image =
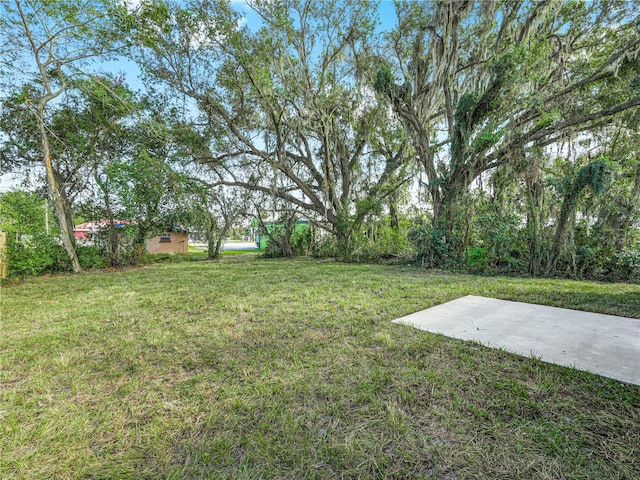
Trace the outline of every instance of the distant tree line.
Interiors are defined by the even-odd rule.
[[[143,248],[145,237],[172,223],[186,223],[206,233],[210,259],[218,255],[221,240],[238,217],[251,215],[283,226],[273,254],[305,253],[351,261],[405,260],[434,268],[462,269],[478,272],[640,281],[640,6],[638,0],[396,2],[396,24],[380,24],[378,4],[367,1],[344,2],[308,0],[248,1],[260,24],[248,25],[229,1],[143,1],[134,7],[125,2],[65,0],[38,2],[15,0],[1,6],[5,45],[13,47],[0,68],[5,89],[0,108],[2,169],[44,173],[46,192],[72,270],[82,270],[72,235],[73,217],[109,219],[112,226],[103,252],[114,266],[134,258],[120,253],[113,219],[135,220],[132,244]],[[95,70],[89,62],[125,57],[137,63],[144,76],[145,93],[133,92],[124,78]],[[308,220],[312,227],[304,238],[290,239],[296,219]]]

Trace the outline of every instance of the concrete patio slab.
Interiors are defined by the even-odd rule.
[[[539,358],[543,361],[595,373],[625,382],[640,385],[640,319],[636,319],[475,296],[467,296],[394,320],[394,323],[410,325],[420,329],[458,339],[476,341],[489,347],[500,348],[523,356]]]

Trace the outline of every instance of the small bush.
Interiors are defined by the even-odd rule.
[[[621,280],[640,283],[640,246],[636,249],[627,249],[615,254],[610,263],[610,268],[609,279],[614,280]]]
[[[267,258],[278,258],[285,257],[306,256],[312,253],[314,240],[314,230],[309,225],[303,224],[297,224],[290,221],[287,225],[283,224],[269,225],[268,241],[263,256]]]
[[[313,243],[314,233],[311,227],[307,226],[307,227],[295,229],[292,234],[291,239],[291,251],[294,256],[306,256],[310,253]]]
[[[475,273],[483,273],[487,270],[489,263],[489,259],[488,252],[487,248],[483,247],[471,247],[467,254],[467,264],[470,270]]]
[[[526,240],[520,227],[521,218],[513,212],[503,212],[496,204],[483,202],[478,207],[478,213],[473,222],[473,229],[476,233],[476,241],[479,242],[478,248],[483,248],[486,254],[486,263],[481,267],[485,270],[488,268],[497,273],[511,273],[521,271],[524,265],[519,259],[526,255]],[[468,264],[473,269],[474,265]]]
[[[414,222],[414,226],[409,232],[408,239],[415,245],[416,253],[416,258],[423,266],[432,267],[451,267],[455,265],[454,246],[448,241],[444,224],[433,225],[430,220],[423,218],[419,218]]]
[[[78,246],[76,249],[79,261],[83,269],[98,269],[105,268],[110,263],[103,249],[96,246]]]
[[[406,222],[396,229],[387,224],[381,222],[365,229],[365,233],[355,236],[354,234],[353,246],[351,254],[351,260],[359,262],[376,262],[392,260],[404,260],[412,258],[416,254],[408,239],[409,222]]]

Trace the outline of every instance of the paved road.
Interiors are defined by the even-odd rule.
[[[251,241],[246,243],[245,241],[239,242],[235,241],[233,242],[227,241],[229,242],[224,242],[223,247],[224,250],[258,250],[256,243]]]

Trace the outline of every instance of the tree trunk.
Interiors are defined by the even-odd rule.
[[[286,223],[285,228],[284,235],[281,236],[281,246],[283,254],[287,258],[292,258],[293,254],[291,244],[291,239],[293,231],[290,224]]]
[[[232,218],[228,218],[225,214],[224,218],[224,222],[223,227],[220,233],[217,244],[217,254],[219,255],[222,245],[223,240],[227,237],[230,230],[232,226]]]
[[[118,246],[118,240],[117,231],[114,224],[114,220],[112,214],[110,213],[109,223],[110,221],[109,229],[108,250],[108,254],[110,262],[112,267],[119,267],[121,264],[120,254]]]
[[[547,275],[551,275],[555,273],[558,258],[565,249],[565,246],[572,221],[576,196],[574,192],[570,192],[565,198],[563,202],[558,220],[552,251],[547,266]]]
[[[118,245],[118,238],[117,231],[115,225],[115,221],[111,207],[108,195],[107,194],[106,199],[107,211],[109,223],[108,253],[111,265],[114,267],[120,266],[121,262]]]
[[[335,226],[335,237],[337,242],[338,248],[338,255],[339,259],[347,261],[351,260],[352,250],[351,239],[353,231],[352,227],[344,221],[339,221]]]
[[[52,162],[49,142],[44,121],[44,105],[42,101],[38,107],[37,118],[38,128],[40,132],[42,149],[47,181],[51,198],[54,206],[54,210],[58,224],[61,230],[61,237],[62,243],[71,261],[73,271],[78,274],[82,269],[75,248],[73,237],[73,229],[69,229],[69,216],[65,204],[63,193],[56,177]]]
[[[536,178],[526,178],[525,183],[527,210],[527,229],[529,233],[529,262],[528,271],[530,275],[535,276],[539,273],[541,258],[539,235],[539,211],[541,203],[540,194],[543,192]]]
[[[456,253],[454,249],[456,242],[456,238],[453,231],[456,221],[456,210],[460,207],[461,194],[460,196],[461,187],[453,183],[448,186],[446,184],[441,192],[439,204],[433,204],[434,212],[434,227],[441,229],[444,231],[446,245],[451,249],[452,253]]]
[[[616,242],[616,247],[618,252],[622,251],[625,246],[627,239],[628,238],[636,216],[640,208],[640,163],[636,169],[636,175],[634,185],[631,196],[628,203],[629,207],[627,214],[625,217],[626,222],[620,240]]]
[[[210,227],[207,232],[207,260],[213,260],[219,258],[222,245],[224,239],[227,235],[232,225],[232,219],[226,217],[222,228],[216,236],[217,227],[213,219]]]
[[[147,251],[145,242],[146,240],[148,231],[146,227],[142,227],[138,223],[138,230],[133,240],[133,249],[134,261],[138,262],[142,260],[144,255]]]
[[[69,232],[73,232],[74,230],[73,214],[70,202],[66,193],[62,185],[64,181],[62,177],[58,171],[54,169],[54,176],[56,180],[56,184],[59,188],[60,200],[64,210],[67,229]]]
[[[527,187],[527,228],[529,232],[529,262],[528,271],[532,276],[536,276],[538,272],[539,262],[539,245],[538,232],[537,209],[534,203],[533,196],[529,187]]]
[[[82,271],[75,248],[73,234],[73,227],[70,209],[65,208],[65,198],[61,186],[57,180],[51,157],[50,145],[45,122],[45,107],[49,101],[53,100],[63,92],[66,87],[64,80],[62,82],[62,87],[55,93],[51,90],[49,74],[46,69],[51,67],[53,52],[54,37],[50,37],[38,47],[29,25],[29,20],[20,3],[16,1],[16,6],[19,13],[26,37],[29,42],[44,85],[46,94],[40,99],[37,106],[36,115],[37,126],[40,134],[44,165],[49,192],[54,206],[54,210],[58,224],[61,230],[61,241],[70,259],[73,271],[77,273]],[[43,63],[40,57],[41,50],[46,51],[43,47],[48,44],[49,60]],[[60,63],[56,62],[57,74],[61,73]]]
[[[117,267],[121,265],[122,261],[120,255],[118,236],[109,193],[108,186],[108,181],[102,181],[98,174],[93,176],[101,190],[104,198],[107,216],[109,223],[109,229],[107,243],[107,252],[110,263],[112,267]]]
[[[389,207],[390,223],[390,227],[395,231],[399,231],[399,226],[398,203],[398,195],[397,191],[390,196]]]
[[[640,163],[636,169],[634,187],[632,191],[631,196],[628,200],[624,202],[623,211],[619,215],[619,222],[618,229],[614,231],[615,240],[614,241],[614,245],[616,252],[620,253],[625,248],[629,234],[637,217],[637,213],[640,208]]]
[[[213,260],[219,257],[220,250],[222,243],[223,235],[216,235],[217,228],[214,224],[207,230],[207,260]]]

